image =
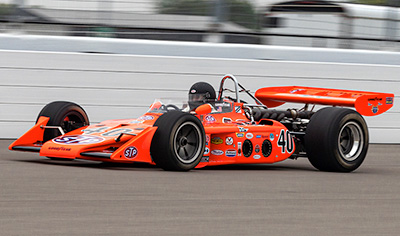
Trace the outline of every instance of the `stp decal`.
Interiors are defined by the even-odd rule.
[[[124,151],[124,156],[129,159],[135,158],[137,156],[138,152],[137,148],[133,146],[131,146],[127,147]]]
[[[64,136],[57,138],[53,139],[52,141],[55,143],[70,145],[75,145],[90,144],[99,143],[105,140],[104,138],[95,136],[87,135],[67,135],[69,136]]]
[[[212,115],[208,115],[206,116],[205,116],[204,120],[210,123],[214,123],[216,120]]]
[[[247,139],[252,139],[253,138],[253,134],[251,133],[247,133],[246,136]]]

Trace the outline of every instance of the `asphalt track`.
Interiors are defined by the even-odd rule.
[[[6,149],[11,140],[0,140],[0,235],[120,235],[277,235],[281,236],[344,235],[400,235],[400,145],[371,145],[366,161],[358,170],[352,173],[327,173],[314,170],[305,158],[295,161],[290,160],[272,165],[246,165],[205,168],[185,173],[168,172],[146,165],[115,165],[78,161],[52,161],[31,153],[11,152]]]

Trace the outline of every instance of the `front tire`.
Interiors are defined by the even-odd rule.
[[[41,110],[37,118],[36,123],[41,116],[50,118],[46,126],[60,126],[65,133],[72,131],[81,127],[89,125],[89,120],[87,115],[83,108],[77,104],[71,102],[57,101],[48,104]],[[61,135],[60,131],[58,129],[48,128],[44,131],[43,142],[47,141]]]
[[[187,171],[196,167],[201,160],[204,152],[205,144],[205,134],[204,129],[199,119],[192,115],[178,111],[170,111],[161,116],[153,125],[158,127],[151,144],[151,155],[155,164],[165,170],[178,171]]]
[[[350,172],[355,170],[361,165],[365,158],[368,150],[369,142],[368,128],[364,119],[359,113],[353,110],[341,108],[329,107],[320,110],[313,115],[307,127],[306,134],[304,140],[306,149],[310,163],[316,168],[323,171],[342,172]]]

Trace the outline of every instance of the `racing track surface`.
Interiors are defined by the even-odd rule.
[[[0,235],[140,235],[291,235],[301,236],[324,235],[398,235],[400,231],[400,145],[371,145],[366,161],[356,172],[348,174],[319,172],[314,170],[306,159],[294,161],[290,160],[272,165],[233,166],[206,168],[185,173],[168,172],[146,165],[115,165],[78,161],[51,161],[32,153],[8,152],[7,147],[12,140],[0,140]]]

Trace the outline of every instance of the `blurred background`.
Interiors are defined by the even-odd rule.
[[[303,1],[261,0],[0,0],[0,33],[20,33],[34,35],[80,36],[134,39],[168,40],[177,41],[232,43],[270,45],[332,48],[381,50],[398,51],[400,38],[399,22],[400,18],[400,1],[396,0]]]
[[[93,123],[109,119],[140,117],[156,98],[187,98],[188,90],[193,83],[200,81],[210,82],[217,90],[223,74],[232,74],[248,89],[254,93],[259,87],[292,85],[394,93],[396,101],[400,95],[400,22],[400,0],[305,1],[271,0],[0,0],[0,138],[17,138],[33,125],[40,110],[48,103],[54,101],[73,101],[84,107]],[[373,143],[400,143],[400,106],[394,101],[394,107],[382,116],[366,118]]]

